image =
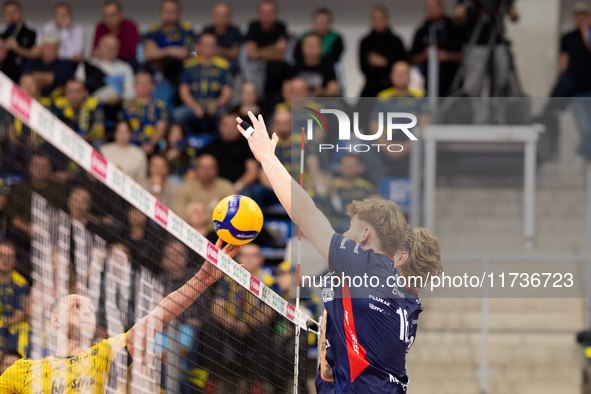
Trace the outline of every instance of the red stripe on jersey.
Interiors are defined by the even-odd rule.
[[[369,364],[366,357],[366,351],[359,343],[357,337],[354,320],[350,294],[348,286],[345,284],[343,288],[344,327],[346,338],[346,342],[350,371],[351,382],[353,382],[356,378]]]

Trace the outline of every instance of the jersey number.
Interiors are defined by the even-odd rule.
[[[407,344],[407,353],[414,341],[414,336],[409,337],[409,328],[408,315],[407,311],[402,309],[403,308],[398,308],[396,312],[400,317],[400,332],[399,339]]]

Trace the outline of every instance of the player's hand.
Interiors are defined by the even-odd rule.
[[[251,150],[256,158],[259,162],[275,155],[275,149],[278,141],[278,137],[274,132],[272,137],[270,138],[264,121],[262,115],[258,114],[258,119],[250,110],[248,114],[255,132],[249,136],[247,140]],[[237,127],[241,134],[244,135],[246,131],[240,125],[242,119],[238,117],[236,119],[237,123]]]
[[[223,272],[215,266],[209,262],[205,261],[203,265],[198,274],[203,282],[208,286],[212,285],[216,282],[223,276]],[[216,243],[216,247],[231,258],[232,258],[237,254],[240,249],[240,246],[228,244],[222,248],[223,242],[220,238]]]

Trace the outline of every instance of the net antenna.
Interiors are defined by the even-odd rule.
[[[294,369],[294,380],[293,393],[298,394],[299,366],[299,354],[300,332],[300,319],[301,315],[300,308],[300,277],[301,255],[302,232],[300,227],[298,225],[298,232],[297,255],[296,260],[297,268],[296,291],[296,331]],[[303,187],[304,167],[304,157],[305,135],[305,127],[302,127],[301,134],[300,165],[300,171],[299,182],[301,187]],[[308,119],[307,124],[310,134],[313,126],[312,119]]]

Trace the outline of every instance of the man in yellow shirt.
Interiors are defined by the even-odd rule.
[[[0,376],[0,394],[24,393],[28,394],[45,393],[69,393],[78,392],[103,394],[108,386],[113,386],[113,382],[109,382],[111,367],[115,358],[125,347],[135,362],[143,359],[143,353],[157,333],[193,303],[207,287],[214,283],[222,276],[222,272],[206,261],[199,272],[180,288],[163,299],[152,312],[139,321],[127,332],[105,340],[92,347],[88,347],[89,338],[93,337],[96,326],[94,306],[89,298],[79,294],[70,294],[57,298],[52,307],[50,322],[57,331],[57,351],[55,355],[46,357],[40,360],[22,359],[16,362]],[[228,244],[222,251],[232,257],[238,252],[239,248]],[[223,242],[219,241],[216,246],[221,247]]]

